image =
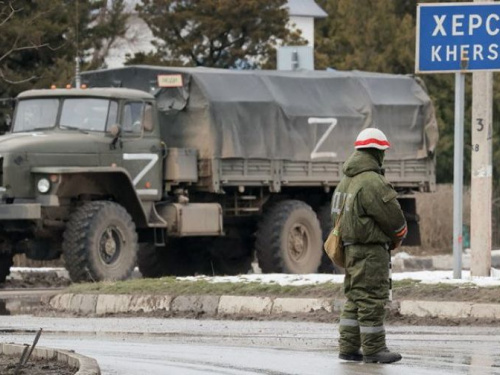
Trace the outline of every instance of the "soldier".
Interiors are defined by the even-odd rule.
[[[344,176],[336,189],[332,199],[332,213],[333,223],[342,209],[344,210],[340,226],[341,234],[345,248],[345,269],[344,292],[347,298],[340,320],[339,358],[352,361],[362,361],[370,363],[391,363],[401,360],[401,355],[390,351],[386,348],[384,322],[385,314],[385,305],[389,298],[390,282],[389,276],[390,250],[397,248],[405,237],[407,232],[406,220],[396,198],[397,193],[384,177],[382,167],[385,151],[390,145],[384,133],[377,128],[367,128],[360,132],[354,145],[356,150],[343,165]]]

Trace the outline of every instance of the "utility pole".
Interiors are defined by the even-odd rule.
[[[493,80],[492,71],[477,71],[472,73],[473,77],[472,89],[473,93],[472,104],[472,130],[471,181],[471,276],[490,276],[491,267],[492,207],[492,115]],[[490,0],[475,0],[474,3],[490,3]]]
[[[481,72],[472,72],[473,77],[472,119],[471,194],[471,276],[490,276],[491,267],[492,207],[492,97],[493,93],[492,72]]]

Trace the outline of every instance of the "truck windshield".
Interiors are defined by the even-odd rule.
[[[71,98],[73,99],[64,99],[61,113],[60,124],[61,128],[67,127],[93,131],[105,131],[107,123],[116,121],[117,107],[116,102],[110,102],[110,100],[93,98]]]
[[[14,132],[24,132],[47,129],[55,127],[60,104],[62,103],[59,127],[63,128],[93,131],[105,131],[108,125],[116,123],[118,111],[118,102],[113,100],[94,98],[69,98],[61,100],[61,98],[39,98],[35,99],[30,99],[20,100],[17,106],[12,128]]]
[[[21,100],[18,104],[16,110],[12,128],[14,132],[23,132],[48,128],[55,127],[57,115],[58,112],[59,100],[55,98],[51,98],[49,99],[37,99]]]

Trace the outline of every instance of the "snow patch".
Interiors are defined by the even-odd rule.
[[[328,283],[332,283],[336,284],[343,283],[344,275],[316,274],[297,275],[281,274],[247,274],[249,275],[214,277],[207,276],[179,277],[175,279],[185,281],[198,281],[202,280],[213,283],[220,283],[224,282],[233,283],[245,283],[256,282],[266,284],[289,285],[293,286],[310,285],[315,285]],[[462,271],[462,279],[453,279],[453,271],[420,271],[418,272],[401,272],[392,274],[393,280],[403,280],[407,279],[419,281],[423,283],[430,284],[446,283],[447,284],[470,284],[480,286],[500,286],[500,276],[484,277],[471,277],[469,271]]]
[[[294,274],[246,274],[237,276],[205,276],[177,277],[176,279],[182,281],[204,281],[214,283],[251,283],[274,284],[282,286],[291,286],[314,285],[331,283],[335,284],[339,284],[343,283],[344,275],[328,274],[304,274],[300,275]],[[500,286],[500,270],[492,268],[491,277],[471,277],[469,270],[462,270],[462,279],[453,279],[453,271],[429,271],[407,272],[392,272],[392,279],[398,281],[407,279],[419,281],[426,284],[436,284],[441,283],[462,285],[463,284],[474,285],[482,287],[496,286]],[[11,272],[66,272],[64,268],[45,268],[11,267]]]

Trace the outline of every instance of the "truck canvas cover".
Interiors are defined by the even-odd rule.
[[[434,152],[438,138],[437,124],[430,98],[416,79],[408,76],[349,71],[293,71],[229,70],[205,68],[180,68],[144,66],[132,66],[121,68],[83,73],[83,82],[92,87],[123,87],[139,89],[154,94],[158,102],[162,136],[168,147],[196,148],[201,159],[222,158],[251,158],[273,160],[316,161],[344,161],[352,151],[357,134],[366,127],[378,127],[386,133],[392,146],[385,157],[390,160],[425,159]]]

